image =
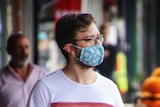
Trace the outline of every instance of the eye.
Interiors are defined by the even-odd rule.
[[[91,39],[93,38],[89,38],[84,40],[87,42],[93,40]]]

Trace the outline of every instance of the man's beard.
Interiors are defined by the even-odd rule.
[[[28,64],[29,60],[28,56],[25,56],[21,58],[19,57],[12,57],[12,61],[14,64],[15,65],[19,67],[23,67]]]

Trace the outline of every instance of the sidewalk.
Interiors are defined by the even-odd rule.
[[[124,107],[134,107],[134,105],[130,103],[126,103],[125,102]]]

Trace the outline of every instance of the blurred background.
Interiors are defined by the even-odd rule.
[[[160,0],[0,0],[0,67],[4,66],[8,61],[9,58],[5,50],[5,42],[9,34],[14,32],[21,31],[29,37],[32,49],[31,54],[31,61],[40,65],[46,68],[51,72],[65,65],[65,60],[59,49],[55,40],[54,35],[55,24],[58,19],[64,15],[69,13],[76,12],[80,12],[91,13],[95,18],[98,29],[102,24],[107,22],[109,26],[109,39],[110,43],[118,47],[119,51],[123,53],[123,58],[119,61],[124,60],[126,61],[119,62],[117,58],[117,62],[115,68],[113,79],[118,85],[122,90],[125,90],[125,95],[124,102],[128,103],[132,103],[137,93],[140,89],[141,85],[145,78],[150,75],[154,68],[160,66],[160,27]],[[117,67],[117,63],[121,63],[122,67],[122,72],[116,73],[119,71]],[[126,84],[125,86],[120,87],[122,84]],[[121,80],[117,80],[118,77]]]

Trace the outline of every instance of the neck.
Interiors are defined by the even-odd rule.
[[[92,84],[96,79],[96,75],[94,69],[91,67],[84,67],[74,64],[76,65],[72,65],[68,64],[67,65],[63,70],[64,74],[73,81],[74,81],[81,84]]]
[[[29,74],[30,69],[29,71],[29,65],[21,66],[21,67],[14,65],[11,64],[11,66],[14,70],[24,82],[27,78]]]

